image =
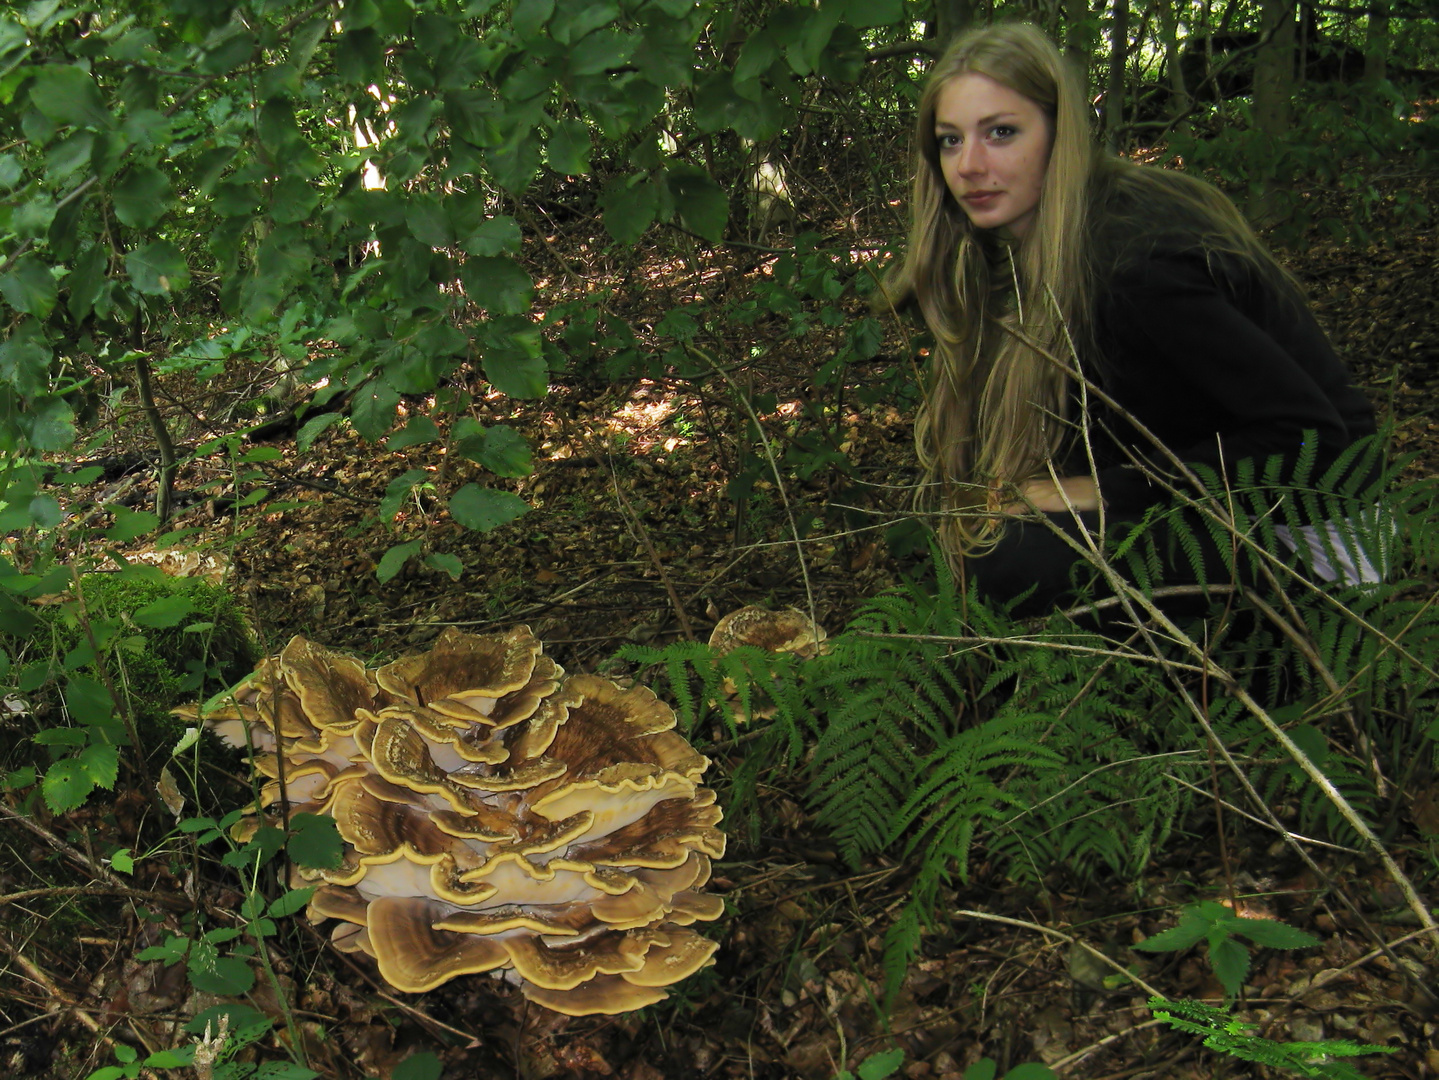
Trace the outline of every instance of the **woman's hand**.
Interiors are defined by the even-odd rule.
[[[1003,512],[1009,514],[1024,514],[1031,509],[1050,513],[1063,512],[1071,508],[1078,511],[1096,511],[1100,504],[1098,488],[1092,475],[1062,477],[1057,485],[1050,478],[1037,478],[1020,485],[1019,490],[1026,501],[1017,501],[1003,508]]]

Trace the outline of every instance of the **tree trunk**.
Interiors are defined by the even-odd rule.
[[[1088,0],[1064,0],[1066,29],[1064,39],[1066,56],[1087,77],[1094,44],[1091,28],[1088,23],[1090,12]]]
[[[1290,0],[1263,0],[1261,11],[1261,28],[1263,40],[1256,54],[1254,84],[1254,120],[1257,130],[1272,136],[1283,135],[1291,122],[1294,81],[1296,28],[1295,7]]]
[[[937,43],[943,50],[957,35],[969,27],[974,21],[974,0],[935,0],[934,11]]]
[[[1128,53],[1129,23],[1129,0],[1113,0],[1111,24],[1111,52],[1105,98],[1104,123],[1107,140],[1111,149],[1117,148],[1118,134],[1123,122],[1123,105],[1125,97],[1125,72]]]
[[[1390,0],[1370,0],[1364,48],[1364,81],[1371,83],[1377,83],[1387,78],[1387,59],[1390,49]]]
[[[1291,0],[1261,0],[1261,42],[1255,59],[1253,119],[1256,130],[1274,138],[1284,136],[1292,121],[1292,98],[1295,82],[1296,7]],[[1283,217],[1279,204],[1278,187],[1286,178],[1261,173],[1253,178],[1251,216],[1257,224],[1276,224]]]
[[[1189,94],[1185,84],[1178,43],[1178,14],[1173,0],[1159,0],[1159,16],[1165,54],[1165,65],[1170,86],[1171,98],[1168,112],[1171,119],[1183,115],[1189,107]]]

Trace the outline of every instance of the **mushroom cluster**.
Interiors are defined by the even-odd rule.
[[[258,809],[236,827],[238,837],[256,831],[265,808],[285,800],[291,810],[331,815],[345,844],[342,866],[334,870],[296,870],[302,884],[318,884],[307,913],[313,921],[338,919],[330,938],[338,949],[370,955],[387,982],[401,991],[421,993],[460,975],[500,971],[537,1004],[570,1015],[625,1012],[665,999],[667,987],[711,963],[716,945],[689,927],[722,914],[723,900],[700,891],[725,845],[714,793],[699,784],[709,762],[673,731],[674,713],[649,690],[562,671],[523,625],[504,634],[468,635],[449,627],[429,652],[372,669],[297,636],[205,721],[230,745],[253,747],[255,768],[267,778]]]

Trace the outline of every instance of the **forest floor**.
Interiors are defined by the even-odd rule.
[[[177,528],[195,528],[176,549],[133,544],[124,556],[224,580],[241,598],[264,648],[275,651],[295,632],[373,660],[425,646],[450,624],[476,633],[527,623],[567,671],[599,669],[623,645],[705,637],[719,616],[748,603],[811,608],[831,634],[906,570],[887,547],[883,530],[904,517],[913,480],[912,399],[872,392],[908,359],[895,331],[880,358],[850,367],[843,390],[815,388],[812,373],[838,346],[839,330],[791,338],[786,318],[717,329],[702,343],[728,374],[607,382],[593,373],[562,375],[540,402],[483,397],[472,415],[517,427],[536,449],[534,474],[504,485],[534,507],[525,517],[485,535],[459,529],[427,493],[412,494],[389,525],[378,514],[388,481],[408,469],[428,469],[456,486],[470,466],[444,462],[434,445],[391,452],[333,426],[302,454],[288,436],[237,485],[234,462],[222,454],[191,458],[177,476]],[[1247,981],[1244,1006],[1261,1034],[1280,1039],[1347,1038],[1399,1048],[1395,1055],[1361,1060],[1365,1076],[1439,1077],[1439,1012],[1421,984],[1439,981],[1432,966],[1399,970],[1362,934],[1355,914],[1320,899],[1319,883],[1272,835],[1231,824],[1226,846],[1202,829],[1162,852],[1140,881],[1049,874],[1040,886],[1017,888],[976,856],[969,880],[952,891],[887,1019],[880,1010],[882,937],[909,892],[905,867],[885,861],[851,868],[808,826],[797,796],[778,787],[765,793],[766,818],[757,841],[736,834],[712,884],[730,910],[708,931],[721,942],[717,965],[689,982],[666,1005],[615,1018],[570,1019],[536,1008],[486,978],[458,979],[427,995],[390,999],[374,974],[305,939],[278,962],[294,990],[311,1065],[327,1078],[382,1076],[415,1049],[437,1051],[449,1077],[831,1077],[883,1047],[904,1049],[902,1076],[954,1080],[982,1055],[1008,1065],[1041,1060],[1067,1078],[1267,1076],[1219,1059],[1150,1018],[1143,989],[1095,970],[1079,939],[1122,961],[1172,997],[1221,998],[1210,969],[1198,956],[1146,958],[1128,947],[1165,927],[1197,888],[1260,895],[1246,914],[1274,914],[1323,938],[1321,950],[1264,953]],[[1394,427],[1397,450],[1417,453],[1413,475],[1439,474],[1439,244],[1434,227],[1380,223],[1369,247],[1314,239],[1287,257],[1341,351]],[[173,1046],[175,1021],[203,1007],[183,984],[132,958],[156,932],[117,904],[113,924],[75,943],[50,936],[16,905],[6,917],[30,964],[0,996],[0,1076],[86,1076],[98,1032]],[[572,268],[617,282],[613,314],[642,329],[685,302],[715,301],[773,271],[774,256],[755,250],[637,252],[625,268],[593,265],[602,241],[592,220],[559,228],[529,253],[542,302],[582,287]],[[141,417],[105,416],[120,434],[105,452],[116,466],[85,496],[143,507],[154,493]],[[1328,851],[1321,865],[1360,901],[1360,914],[1390,942],[1410,934],[1391,883],[1368,860]],[[224,433],[225,397],[240,386],[171,378],[159,387],[166,415],[188,447]],[[748,402],[761,402],[761,423],[779,454],[808,433],[850,462],[849,475],[826,469],[781,491],[749,432]],[[84,835],[84,846],[133,841],[135,791],[116,790],[69,819],[36,820],[55,839]],[[45,887],[57,880],[43,836],[5,833],[15,864],[0,872],[0,894]],[[460,581],[413,563],[385,584],[374,571],[389,546],[417,538],[464,561]],[[137,866],[134,887],[159,892],[185,887],[160,860]],[[711,748],[711,778],[721,789],[743,746]],[[866,225],[832,221],[823,231],[867,249]],[[198,886],[221,908],[239,897],[217,874]],[[791,536],[790,517],[812,523],[801,546]],[[1439,182],[1418,182],[1429,206],[1439,206]],[[730,484],[744,474],[754,486],[740,499]]]

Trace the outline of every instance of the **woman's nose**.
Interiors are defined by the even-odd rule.
[[[983,159],[982,148],[977,147],[974,141],[970,140],[961,145],[957,155],[956,170],[959,175],[966,176],[977,174],[983,171]]]

